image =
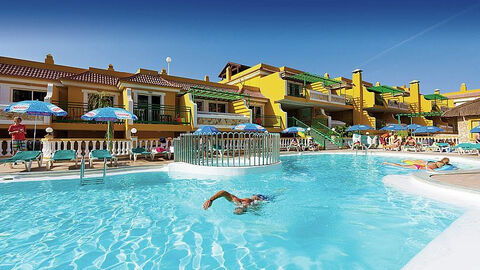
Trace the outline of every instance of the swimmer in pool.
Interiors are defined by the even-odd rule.
[[[404,164],[385,162],[381,164],[384,165],[388,165],[407,168],[420,170],[424,169],[426,170],[433,171],[442,167],[446,165],[450,165],[449,163],[450,159],[445,157],[439,161],[426,161],[418,160],[417,159],[416,164]]]
[[[212,205],[213,201],[221,197],[222,197],[229,201],[230,202],[232,202],[237,206],[234,212],[236,214],[242,214],[247,211],[247,208],[256,204],[259,202],[268,200],[268,197],[264,195],[259,194],[255,194],[253,195],[249,198],[239,198],[234,195],[229,193],[229,192],[222,190],[221,190],[214,195],[203,204],[203,208],[206,210]]]

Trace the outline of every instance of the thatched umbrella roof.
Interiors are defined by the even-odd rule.
[[[467,102],[451,109],[445,112],[442,116],[443,117],[453,117],[474,116],[480,116],[480,98],[475,100]]]

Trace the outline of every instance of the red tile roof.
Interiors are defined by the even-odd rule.
[[[10,64],[0,63],[0,74],[3,75],[16,76],[20,76],[34,78],[52,80],[57,80],[63,77],[74,75],[75,73],[71,72],[67,72],[54,70],[50,69],[40,68],[24,66]]]
[[[119,78],[114,76],[87,71],[82,73],[73,75],[74,76],[70,76],[63,78],[65,79],[77,81],[93,83],[100,84],[116,86],[119,79]]]
[[[139,73],[129,77],[121,78],[122,81],[126,81],[139,83],[155,85],[160,86],[172,87],[176,87],[171,84],[160,76],[159,75],[153,76],[155,75],[141,74]]]

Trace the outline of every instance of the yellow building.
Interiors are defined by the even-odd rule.
[[[55,137],[60,138],[104,138],[106,128],[105,124],[82,120],[81,116],[88,111],[98,107],[98,99],[110,106],[125,108],[138,116],[138,120],[130,123],[119,123],[114,125],[115,138],[129,138],[132,127],[136,129],[138,138],[174,137],[181,133],[194,131],[200,125],[214,125],[223,130],[229,130],[236,124],[251,122],[253,117],[249,107],[254,106],[263,107],[268,101],[257,87],[228,85],[210,82],[207,75],[204,80],[198,80],[167,75],[165,71],[159,72],[140,68],[134,73],[116,71],[111,64],[107,69],[92,68],[88,69],[64,66],[55,64],[52,55],[47,55],[44,63],[4,57],[0,57],[0,103],[3,108],[10,103],[25,100],[43,100],[56,104],[66,110],[68,115],[64,117],[44,117],[38,126],[40,137],[44,134],[44,129],[49,126],[53,128]],[[12,123],[13,114],[2,113],[0,120],[0,127],[4,139],[8,137],[7,128]],[[266,125],[273,131],[282,128],[274,121],[269,121]],[[24,116],[27,129],[33,129],[32,117]],[[263,115],[257,115],[261,121]]]
[[[480,89],[474,89],[468,90],[466,84],[462,83],[459,91],[448,92],[443,94],[443,95],[447,97],[453,101],[454,106],[457,106],[470,101],[480,98]]]
[[[388,124],[400,122],[406,124],[415,123],[423,125],[431,125],[436,124],[443,125],[448,129],[453,129],[448,124],[441,121],[440,116],[445,109],[453,105],[449,100],[438,93],[430,95],[421,95],[419,81],[412,81],[409,86],[394,87],[367,82],[362,79],[362,70],[358,69],[354,70],[351,79],[342,77],[332,78],[326,73],[322,76],[287,67],[276,67],[262,63],[251,67],[230,62],[223,68],[219,76],[222,83],[231,85],[252,86],[258,87],[263,95],[270,100],[262,110],[265,115],[273,115],[282,117],[282,122],[290,125],[298,125],[312,129],[322,137],[327,138],[336,133],[332,129],[336,126],[345,124],[349,125],[364,124],[378,129]]]

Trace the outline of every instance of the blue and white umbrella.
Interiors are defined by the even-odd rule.
[[[107,121],[107,147],[109,150],[110,142],[110,122],[114,121],[123,120],[138,120],[137,116],[130,112],[121,108],[106,107],[100,108],[90,111],[85,114],[81,116],[81,119],[91,121],[91,120],[98,121]]]
[[[293,134],[297,134],[299,132],[305,132],[305,128],[299,127],[290,127],[285,129],[280,133]]]
[[[52,114],[56,116],[66,116],[67,112],[55,105],[47,102],[35,100],[25,100],[27,101],[22,101],[11,104],[4,109],[5,112],[24,113],[28,115],[41,116],[51,116]]]
[[[390,124],[378,130],[387,131],[395,131],[406,130],[408,129],[400,124]]]
[[[34,121],[34,131],[33,146],[33,150],[35,150],[36,130],[36,116],[49,116],[53,115],[58,116],[66,116],[67,112],[55,105],[47,102],[35,100],[26,100],[18,102],[11,104],[4,109],[5,112],[10,112],[31,115],[35,116]]]
[[[104,108],[100,108],[90,111],[83,115],[82,115],[81,119],[91,121],[91,120],[98,121],[107,121],[130,120],[138,120],[137,116],[130,112],[121,108],[105,107]]]
[[[247,123],[243,124],[239,124],[233,127],[232,130],[238,131],[251,132],[263,132],[267,131],[265,128],[257,124]]]
[[[205,125],[207,126],[199,126],[199,128],[193,133],[195,134],[204,135],[209,134],[207,135],[214,134],[220,133],[220,132],[217,127],[211,126]]]
[[[470,130],[470,133],[480,133],[480,125]]]
[[[418,124],[411,124],[406,126],[407,128],[407,129],[411,130],[415,130],[421,127],[424,127]]]
[[[413,133],[431,133],[444,132],[445,130],[441,128],[433,126],[423,126],[413,131]]]
[[[372,127],[367,125],[353,125],[346,129],[347,132],[357,131],[372,130],[376,130]]]

